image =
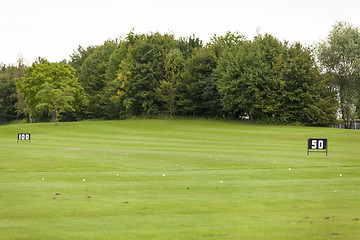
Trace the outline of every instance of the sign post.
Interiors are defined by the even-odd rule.
[[[17,143],[19,143],[19,141],[29,141],[27,142],[31,143],[31,140],[30,133],[18,133],[18,136]]]
[[[309,138],[308,140],[307,157],[309,157],[309,153],[312,152],[326,152],[326,158],[327,156],[328,148],[327,139],[323,138]]]

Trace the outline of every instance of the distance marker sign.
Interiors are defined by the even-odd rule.
[[[309,138],[308,140],[307,157],[309,157],[309,152],[326,152],[326,156],[327,156],[327,152],[328,148],[327,139],[323,138]]]
[[[17,143],[20,141],[26,141],[31,142],[30,133],[18,133],[18,136]]]

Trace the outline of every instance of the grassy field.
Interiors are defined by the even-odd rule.
[[[228,121],[186,120],[127,120],[123,121],[87,121],[61,124],[57,126],[52,123],[30,124],[19,124],[0,126],[0,239],[185,239],[292,239],[360,239],[360,131],[325,128],[279,126],[267,126]],[[327,159],[324,153],[311,153],[308,159],[306,155],[308,137],[328,137],[329,153]],[[32,142],[16,143],[18,132],[28,132],[32,134]]]

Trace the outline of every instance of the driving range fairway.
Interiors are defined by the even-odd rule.
[[[183,240],[200,239],[271,239],[275,240],[343,239],[360,239],[360,130],[290,126],[275,126],[252,124],[236,121],[194,120],[125,120],[121,121],[87,121],[64,123],[13,124],[0,126],[0,239],[144,239]],[[307,158],[307,138],[328,138],[328,157],[323,153],[313,153]],[[31,133],[31,142],[17,142],[17,133]]]

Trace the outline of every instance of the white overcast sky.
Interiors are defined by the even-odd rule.
[[[222,35],[228,31],[239,32],[251,40],[259,28],[261,34],[270,33],[280,40],[297,41],[306,44],[311,44],[327,37],[331,27],[338,21],[346,21],[355,26],[360,28],[360,0],[303,0],[299,1],[283,0],[193,0],[89,0],[0,0],[0,63],[9,64],[15,64],[21,54],[29,65],[38,57],[44,57],[50,61],[60,61],[68,58],[79,45],[84,47],[101,44],[106,40],[125,36],[133,29],[138,33],[158,32],[163,33],[171,33],[178,37],[186,37],[194,34],[202,40],[207,43],[214,34]]]

